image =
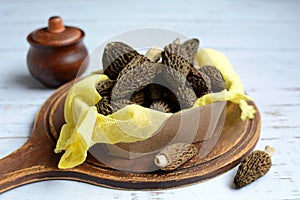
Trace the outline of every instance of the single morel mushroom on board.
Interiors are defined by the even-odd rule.
[[[253,152],[241,163],[239,167],[236,175],[234,179],[234,183],[238,189],[245,186],[256,180],[267,173],[271,167],[272,165],[271,157],[272,155],[275,151],[275,149],[269,146],[266,146],[264,151],[257,150]]]

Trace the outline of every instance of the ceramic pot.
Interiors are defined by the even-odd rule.
[[[27,39],[30,44],[30,48],[27,57],[27,65],[29,70],[33,77],[34,77],[48,87],[56,88],[82,74],[86,70],[88,63],[88,52],[83,42],[85,34],[82,30],[74,27],[64,26],[61,18],[57,16],[49,18],[48,27],[36,30],[28,35]]]

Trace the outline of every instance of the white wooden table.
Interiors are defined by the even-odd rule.
[[[90,51],[112,36],[128,30],[145,27],[163,28],[177,31],[189,37],[201,37],[201,47],[209,47],[217,49],[225,53],[229,58],[240,76],[249,95],[253,97],[260,110],[262,121],[262,127],[261,136],[256,149],[263,149],[265,145],[270,145],[275,147],[277,151],[273,157],[273,166],[267,175],[241,190],[232,189],[231,184],[237,168],[231,170],[224,174],[206,182],[177,189],[154,191],[124,191],[108,189],[74,181],[45,181],[22,186],[1,194],[0,199],[105,199],[263,199],[300,199],[300,161],[299,157],[300,129],[300,66],[300,1],[263,0],[241,1],[139,1],[135,0],[125,1],[55,1],[42,1],[0,0],[0,7],[0,158],[9,154],[21,146],[29,137],[35,115],[43,103],[54,91],[43,86],[29,75],[26,64],[26,56],[29,46],[25,37],[33,30],[46,25],[48,18],[53,15],[61,15],[64,19],[65,23],[83,28],[87,34],[85,43]]]

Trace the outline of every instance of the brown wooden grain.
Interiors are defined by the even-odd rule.
[[[241,121],[239,117],[240,113],[237,105],[228,103],[226,109],[225,124],[221,126],[217,126],[215,131],[222,130],[222,134],[219,136],[206,141],[196,143],[200,150],[199,154],[176,170],[171,172],[163,172],[159,170],[149,173],[135,173],[115,170],[100,162],[94,157],[89,154],[86,161],[81,165],[71,169],[61,170],[56,167],[61,156],[53,152],[60,128],[64,122],[63,115],[63,106],[65,97],[68,90],[74,82],[70,82],[60,88],[47,100],[38,113],[35,120],[33,132],[27,143],[19,149],[6,157],[0,160],[0,193],[21,185],[38,181],[56,179],[71,180],[75,180],[105,187],[121,189],[159,189],[177,187],[203,181],[211,178],[227,171],[235,166],[249,154],[253,149],[259,137],[261,121],[258,111],[253,120]],[[132,160],[118,157],[114,157],[108,154],[101,154],[108,162],[120,165],[136,166],[135,172],[147,168],[152,169],[154,155],[149,155]],[[99,149],[103,146],[95,146]]]

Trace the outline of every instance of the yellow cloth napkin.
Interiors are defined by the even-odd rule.
[[[58,153],[65,151],[58,165],[61,169],[74,167],[84,162],[86,158],[88,149],[96,143],[103,143],[114,144],[120,142],[134,142],[147,139],[153,135],[161,126],[171,114],[159,112],[157,111],[133,104],[134,105],[129,105],[110,115],[106,116],[99,114],[95,106],[96,103],[101,100],[101,97],[96,90],[95,85],[100,81],[108,79],[108,77],[104,75],[94,74],[76,83],[70,90],[66,99],[65,104],[64,112],[66,123],[62,127],[56,147],[54,151]]]
[[[108,80],[107,76],[100,74],[93,74],[78,82],[70,89],[65,102],[64,112],[66,124],[63,125],[56,147],[54,151],[58,153],[65,151],[58,165],[61,169],[74,167],[84,162],[86,158],[88,149],[93,145],[97,143],[103,143],[114,144],[120,142],[134,142],[147,139],[153,135],[165,122],[172,114],[157,111],[133,104],[125,107],[110,115],[105,116],[98,113],[95,104],[103,98],[96,92],[95,84],[101,81]],[[246,101],[251,98],[244,94],[244,89],[239,77],[234,71],[231,65],[225,56],[221,53],[211,49],[205,49],[198,52],[196,59],[200,66],[207,65],[214,65],[220,70],[225,80],[227,89],[219,93],[209,94],[200,98],[195,102],[194,106],[203,106],[218,101],[224,101],[228,100],[239,104],[242,111],[241,119],[253,118],[255,111],[253,107],[248,105]]]
[[[197,54],[195,60],[198,62],[199,66],[210,65],[217,67],[220,71],[225,81],[226,85],[226,89],[218,93],[212,93],[205,95],[200,98],[195,102],[194,106],[201,106],[205,105],[219,101],[230,101],[238,104],[242,112],[241,117],[242,120],[251,119],[254,117],[255,111],[254,107],[248,104],[245,100],[253,100],[249,96],[245,95],[243,85],[238,74],[234,70],[231,64],[225,55],[218,51],[211,49],[201,49]]]

